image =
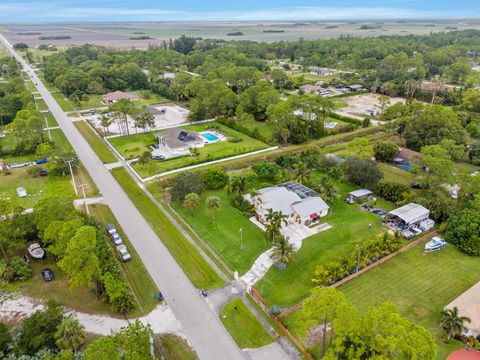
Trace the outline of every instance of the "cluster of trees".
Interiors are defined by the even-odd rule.
[[[310,296],[303,301],[297,322],[300,333],[306,337],[312,329],[322,328],[322,345],[320,357],[324,359],[335,360],[385,358],[403,358],[432,360],[436,358],[436,345],[430,333],[424,328],[411,322],[400,315],[398,308],[391,302],[368,308],[364,314],[360,314],[357,308],[347,301],[344,294],[333,288],[325,288],[315,288]]]
[[[72,360],[76,359],[95,360],[105,360],[115,358],[117,353],[120,358],[150,359],[150,339],[154,335],[149,326],[143,324],[137,320],[126,327],[111,335],[99,338],[86,345],[87,335],[85,329],[75,317],[65,315],[64,310],[59,304],[51,300],[46,303],[44,309],[35,312],[24,320],[22,324],[14,326],[10,331],[4,324],[0,323],[0,357],[7,359],[15,359],[34,360],[38,359],[51,360]]]

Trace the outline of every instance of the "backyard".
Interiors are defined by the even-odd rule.
[[[133,167],[142,177],[146,177],[175,169],[219,159],[225,158],[250,152],[267,148],[268,145],[258,140],[251,138],[244,134],[215,122],[205,124],[200,124],[181,127],[184,129],[194,131],[205,131],[213,128],[227,136],[227,140],[207,145],[203,148],[199,148],[199,155],[194,157],[190,156],[179,157],[161,161],[151,161],[146,164],[135,163]],[[157,142],[154,133],[148,133],[112,138],[109,141],[121,155],[127,159],[132,159],[138,157],[146,151],[150,150],[149,146]],[[242,139],[238,142],[233,142],[232,139]]]
[[[312,280],[316,266],[322,264],[326,264],[354,251],[356,245],[372,239],[386,229],[381,223],[381,218],[375,214],[361,211],[358,205],[350,205],[344,202],[347,193],[357,188],[352,185],[345,183],[337,183],[336,185],[339,189],[339,196],[331,207],[331,213],[322,219],[322,223],[331,224],[332,228],[303,240],[303,244],[299,251],[295,254],[285,270],[280,270],[275,267],[271,268],[262,280],[257,283],[255,287],[259,290],[269,306],[276,304],[283,308],[293,305],[308,296],[313,285]],[[377,200],[377,206],[390,211],[394,206],[381,200]]]

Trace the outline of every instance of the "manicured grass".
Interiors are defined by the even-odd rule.
[[[58,302],[64,306],[70,308],[83,312],[97,314],[105,314],[116,317],[120,317],[120,314],[113,312],[110,305],[97,298],[93,290],[84,285],[69,291],[68,278],[66,274],[58,268],[54,260],[48,257],[46,260],[38,261],[31,261],[30,266],[33,272],[33,277],[26,281],[16,283],[12,290],[17,291],[24,295],[43,300],[52,299]],[[41,269],[48,267],[54,271],[55,278],[52,282],[45,282],[41,275]]]
[[[223,285],[223,281],[215,272],[197,250],[177,229],[167,218],[164,214],[137,185],[124,168],[112,169],[112,173],[116,179],[145,218],[186,274],[192,282],[197,288],[212,289]]]
[[[105,143],[95,134],[93,129],[84,121],[78,121],[73,123],[74,124],[92,148],[103,163],[110,163],[118,161],[110,151]]]
[[[101,107],[105,106],[102,101],[102,95],[88,95],[88,100],[84,101],[80,101],[79,103],[74,104],[75,108],[79,110],[83,110]]]
[[[48,108],[48,107],[43,99],[39,99],[35,100],[37,104],[38,110],[47,110]]]
[[[245,120],[239,121],[239,124],[253,131],[253,130],[257,129],[258,133],[264,137],[264,138],[269,139],[273,138],[273,134],[274,128],[268,122],[264,121],[257,121],[253,119],[249,119],[251,120]]]
[[[381,223],[381,218],[375,214],[361,211],[359,205],[355,204],[351,205],[345,203],[344,200],[348,192],[356,188],[351,184],[337,184],[340,195],[331,208],[331,213],[322,219],[322,223],[331,224],[332,228],[303,240],[302,246],[298,252],[294,254],[293,258],[284,271],[272,267],[265,276],[255,286],[260,292],[269,306],[276,304],[282,307],[288,307],[300,301],[308,295],[313,285],[312,280],[314,271],[317,265],[327,264],[355,251],[355,245],[360,244],[372,239],[386,229]],[[393,206],[380,200],[375,205],[389,211]],[[372,223],[371,229],[367,226]]]
[[[41,114],[47,118],[47,123],[49,127],[53,127],[58,126],[58,124],[56,120],[53,115],[50,112],[48,113]]]
[[[74,111],[74,109],[70,103],[64,96],[61,92],[57,91],[53,92],[52,91],[52,95],[60,106],[64,111]],[[47,84],[49,83],[45,81],[44,83]]]
[[[190,216],[190,211],[186,209],[179,203],[174,203],[174,208],[183,218],[212,248],[225,262],[233,271],[238,271],[240,275],[248,271],[255,260],[259,255],[270,247],[265,238],[263,232],[239,211],[230,204],[231,198],[223,190],[207,191],[201,195],[200,206],[193,212],[193,216]],[[212,215],[206,210],[205,199],[210,196],[215,196],[219,198],[221,202],[221,208],[216,215],[216,226],[214,226],[212,219]],[[243,228],[243,249],[240,248],[240,228]]]
[[[479,171],[480,167],[476,166],[465,161],[458,161],[454,163],[456,173],[465,173],[470,174],[475,171]]]
[[[156,343],[160,349],[160,351],[156,350],[158,358],[170,359],[173,360],[194,360],[198,359],[198,357],[192,348],[188,345],[187,341],[183,339],[178,336],[170,334],[166,334],[162,335],[156,335]]]
[[[261,324],[249,310],[240,298],[236,298],[225,305],[220,314],[220,319],[240,348],[258,348],[269,344],[274,341]]]
[[[380,170],[383,172],[384,176],[383,181],[387,181],[400,183],[409,186],[413,182],[414,182],[416,177],[414,173],[404,170],[386,163],[377,162],[377,164]]]
[[[220,124],[214,122],[212,123],[186,126],[181,128],[194,131],[204,131],[215,127],[215,131],[220,131],[227,136],[227,140],[207,145],[199,150],[199,156],[187,156],[160,161],[151,161],[150,163],[143,165],[139,163],[134,163],[134,168],[141,176],[145,177],[171,170],[205,162],[211,160],[220,159],[267,148],[269,146],[262,142]],[[144,152],[150,150],[149,146],[157,142],[153,132],[146,134],[140,134],[114,138],[109,140],[121,155],[128,159],[131,159],[139,156]],[[234,138],[240,138],[242,141],[234,143],[228,140]]]
[[[457,342],[444,343],[444,334],[439,324],[441,316],[440,311],[457,297],[480,280],[480,258],[466,256],[452,245],[441,251],[424,255],[423,246],[419,246],[394,258],[338,288],[345,293],[349,301],[363,311],[369,306],[375,305],[388,301],[392,301],[397,304],[402,314],[411,320],[427,328],[433,335],[438,347],[438,359],[446,359],[447,355],[456,348],[460,348],[461,344]]]
[[[33,92],[37,92],[37,90],[35,86],[32,81],[29,80],[25,82],[26,84],[26,88],[27,86],[28,91]]]
[[[137,301],[139,301],[140,308],[135,311],[131,316],[141,315],[149,312],[154,309],[158,302],[153,298],[159,292],[157,287],[151,278],[144,265],[127,237],[108,206],[104,205],[92,205],[90,209],[91,214],[104,224],[114,224],[117,231],[121,237],[123,242],[127,247],[133,259],[126,264],[119,260],[119,264],[125,275],[125,277],[130,286],[131,290],[135,293]],[[117,256],[113,242],[109,241],[113,253]]]

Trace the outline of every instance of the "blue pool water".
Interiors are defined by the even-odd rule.
[[[215,142],[219,140],[219,137],[214,134],[210,132],[204,132],[206,133],[201,133],[200,135],[207,140],[211,142]]]
[[[400,164],[399,166],[398,164],[398,167],[406,171],[411,171],[412,167],[409,165],[404,164]]]

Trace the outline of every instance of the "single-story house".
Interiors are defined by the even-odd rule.
[[[308,94],[320,92],[319,91],[322,89],[321,86],[307,84],[300,87],[300,91],[301,89],[303,92]]]
[[[359,84],[356,84],[352,85],[346,86],[346,88],[353,92],[357,91],[361,91],[366,90],[364,86]]]
[[[173,80],[176,76],[176,74],[174,73],[164,73],[162,76],[163,79],[168,80]]]
[[[314,68],[309,72],[312,74],[322,76],[328,76],[337,72],[335,71],[337,70],[320,67],[316,68]]]
[[[121,91],[116,91],[114,92],[108,93],[102,96],[103,103],[107,105],[110,105],[120,100],[125,99],[131,101],[137,101],[141,99],[138,95],[132,93],[128,93]]]
[[[355,203],[356,201],[360,199],[365,199],[369,197],[373,192],[367,189],[360,189],[358,190],[357,190],[349,192],[348,196],[346,201],[351,204]]]
[[[191,148],[197,148],[205,146],[205,139],[201,137],[198,133],[191,131],[185,130],[181,128],[173,128],[169,129],[166,129],[154,135],[158,140],[160,145],[162,145],[174,151],[180,152],[189,150]]]
[[[469,336],[480,336],[480,282],[478,282],[458,297],[445,307],[445,309],[451,309],[457,307],[461,316],[465,316],[471,319],[471,323],[465,322],[464,327],[462,334]]]
[[[397,224],[397,226],[404,227],[408,227],[419,224],[425,220],[429,219],[429,210],[421,205],[413,203],[409,203],[387,213],[387,218]]]
[[[257,191],[257,195],[250,200],[255,209],[255,216],[258,221],[265,223],[267,215],[270,209],[276,212],[280,212],[288,217],[287,220],[288,223],[299,223],[308,226],[317,221],[328,214],[329,206],[318,196],[313,196],[303,197],[298,194],[305,194],[309,192],[304,189],[300,189],[296,192],[282,185],[263,188]],[[288,182],[288,186],[292,187],[294,182]],[[311,194],[317,193],[310,189]]]
[[[412,165],[416,163],[420,160],[421,156],[422,155],[418,152],[414,151],[407,148],[400,148],[397,152],[394,157],[394,163],[399,164]]]

